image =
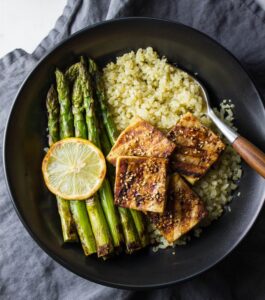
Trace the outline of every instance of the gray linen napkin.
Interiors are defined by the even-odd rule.
[[[134,292],[119,290],[98,285],[85,280],[71,273],[59,265],[43,252],[30,237],[20,222],[11,204],[3,177],[2,156],[0,156],[0,299],[7,299],[146,299],[265,299],[265,213],[264,209],[250,233],[235,251],[221,263],[209,271],[194,279],[170,288],[145,292]],[[62,15],[58,20],[54,28],[31,55],[20,49],[15,50],[0,60],[0,149],[2,153],[2,139],[7,116],[16,93],[23,80],[36,63],[56,44],[76,31],[88,25],[107,19],[128,16],[150,16],[175,20],[203,31],[215,39],[231,51],[247,68],[253,76],[261,91],[265,96],[265,14],[253,0],[202,0],[198,1],[186,0],[133,0],[69,0]]]

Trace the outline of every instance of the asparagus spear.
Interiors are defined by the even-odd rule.
[[[111,145],[115,145],[114,144],[119,134],[115,124],[109,112],[107,107],[107,103],[105,95],[104,87],[101,75],[95,62],[91,58],[89,61],[90,70],[94,75],[96,87],[96,92],[97,98],[99,102],[101,110],[102,118],[108,135]],[[142,213],[138,211],[134,210],[130,210],[139,236],[143,247],[149,243],[149,239],[144,221],[144,217]]]
[[[75,136],[80,138],[87,139],[87,129],[84,114],[84,108],[83,101],[82,88],[80,82],[80,78],[78,77],[74,83],[72,97],[72,110],[74,117],[74,122]]]
[[[100,122],[99,117],[99,112],[97,109],[97,115],[99,122],[98,121],[101,140],[101,142],[102,150],[106,158],[111,149],[111,145],[110,142],[106,133],[106,131],[102,122]],[[115,181],[115,169],[112,164],[110,164],[107,160],[107,168],[108,178],[110,182],[112,187],[114,187]]]
[[[57,93],[53,85],[52,85],[49,90],[47,95],[46,102],[46,106],[48,114],[48,121],[49,141],[48,139],[49,146],[56,142],[60,139],[59,134],[59,116],[60,112],[59,109],[59,105]]]
[[[73,115],[71,111],[71,104],[69,87],[67,83],[67,81],[63,73],[58,69],[56,69],[55,73],[56,77],[57,87],[58,96],[60,107],[60,138],[62,139],[75,136],[74,135],[74,128]]]
[[[106,257],[113,252],[113,245],[111,237],[107,223],[100,202],[97,192],[93,197],[86,200],[86,207],[88,212],[92,227],[93,232],[96,239],[97,247],[97,251],[98,257]]]
[[[134,222],[130,213],[129,210],[121,207],[118,207],[118,211],[121,221],[123,230],[124,238],[125,236],[126,251],[130,253],[142,247],[141,246],[140,241],[135,227]],[[107,156],[107,155],[111,149],[111,145],[105,129],[102,125],[103,124],[99,122],[99,124],[102,146],[104,154]],[[114,185],[115,179],[115,170],[112,165],[108,164],[108,172],[109,178],[112,183],[112,187]],[[89,70],[92,76],[95,77],[95,65],[91,59],[89,62]]]
[[[136,210],[130,209],[130,212],[133,218],[133,220],[137,230],[141,243],[142,247],[144,247],[148,245],[149,243],[149,236],[147,231],[147,227],[146,220],[143,213],[140,212]]]
[[[131,253],[140,248],[141,248],[140,242],[137,231],[136,230],[135,225],[129,210],[125,208],[121,207],[118,207],[118,210],[121,221],[122,226],[125,239],[126,251],[129,253]],[[101,138],[103,151],[105,156],[107,156],[111,148],[111,145],[106,133],[105,128],[101,126],[99,126],[100,130],[100,134]],[[109,164],[108,167],[108,176],[110,180],[113,184],[114,186],[115,178],[115,170],[113,166]]]
[[[136,230],[132,217],[129,210],[122,207],[118,207],[118,209],[122,225],[124,235],[125,239],[126,248],[126,252],[130,254],[137,250],[141,249],[141,244],[139,240],[139,237]]]
[[[90,82],[90,78],[85,64],[83,58],[81,58],[80,69],[80,76],[84,99],[84,104],[86,112],[86,121],[88,130],[88,134],[89,140],[95,144],[99,148],[101,148],[97,122],[94,106],[94,101],[91,87]],[[118,218],[116,209],[114,205],[113,197],[107,177],[103,183],[102,187],[100,189],[100,198],[103,209],[107,220],[113,241],[114,246],[117,250],[120,249],[123,241],[121,226]]]
[[[58,210],[60,217],[64,242],[78,242],[78,237],[76,231],[76,229],[73,217],[71,213],[69,203],[68,201],[57,196],[56,195]]]
[[[101,75],[95,62],[91,59],[89,59],[89,65],[90,71],[94,78],[96,86],[96,95],[100,105],[102,117],[111,145],[113,145],[118,137],[119,133],[113,120],[108,110],[107,105],[107,100],[106,102],[104,87]]]
[[[58,100],[57,93],[53,85],[49,89],[47,96],[46,105],[48,113],[48,119],[49,141],[49,146],[56,142],[60,139],[59,134],[59,104]],[[57,196],[56,195],[57,201],[58,211],[60,216],[61,224],[62,228],[63,238],[65,242],[70,242],[77,241],[77,237],[73,219],[70,210],[68,201],[64,200]]]
[[[84,253],[87,255],[97,252],[96,244],[94,236],[92,230],[90,222],[86,208],[86,203],[83,201],[76,201],[72,200],[74,201],[70,201],[70,207],[76,226],[80,239]],[[74,83],[72,97],[72,108],[74,119],[75,136],[82,138],[87,138],[87,131],[84,118],[83,111],[83,101],[81,87],[78,77]]]
[[[60,132],[60,137],[63,138],[74,136],[74,126],[73,115],[71,109],[71,105],[69,88],[64,74],[57,69],[56,74],[57,88],[59,97],[60,109],[60,125],[61,123]],[[96,196],[94,200],[93,197],[90,200],[90,202],[95,203],[88,212],[94,236],[96,240],[97,250],[98,256],[101,256],[101,253],[103,253],[102,249],[111,249],[112,243],[106,244],[101,244],[101,242],[108,239],[108,228],[105,228],[105,220],[101,213],[97,211],[99,209],[97,203]],[[91,211],[93,212],[93,223],[91,216]],[[98,230],[98,228],[103,228],[103,230]],[[95,227],[97,230],[94,231]]]
[[[66,79],[70,82],[71,82],[71,83],[75,81],[79,74],[79,67],[80,63],[76,63],[72,65],[66,70],[65,75]]]

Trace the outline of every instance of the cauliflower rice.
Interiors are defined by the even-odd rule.
[[[209,118],[204,113],[204,104],[201,95],[199,85],[186,73],[169,64],[165,57],[159,58],[158,54],[150,47],[144,49],[140,49],[136,52],[131,51],[116,59],[116,63],[112,62],[107,65],[103,71],[103,75],[109,107],[111,113],[115,123],[120,131],[126,128],[134,117],[138,115],[163,131],[166,131],[175,125],[181,115],[189,111],[199,118],[204,125],[209,127],[218,134],[220,134]],[[193,187],[204,202],[209,213],[207,217],[200,226],[204,226],[208,225],[222,214],[224,209],[232,198],[232,191],[237,188],[237,183],[242,174],[240,158],[227,142],[227,146],[218,163],[198,182]],[[220,106],[220,110],[216,112],[226,123],[233,127],[233,114],[231,101],[224,100]],[[150,225],[151,238],[159,244],[154,247],[155,252],[158,248],[166,248],[170,244]],[[184,244],[191,237],[186,235],[181,238],[175,243],[179,245]],[[201,232],[201,228],[197,228],[193,230],[195,236],[199,236]]]

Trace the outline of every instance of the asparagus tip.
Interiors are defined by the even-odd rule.
[[[54,85],[52,84],[48,91],[46,101],[46,105],[48,112],[50,112],[54,106],[55,105],[54,100],[55,99],[57,99],[57,95]]]

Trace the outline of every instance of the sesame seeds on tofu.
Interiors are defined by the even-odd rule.
[[[186,233],[199,223],[208,213],[204,207],[203,203],[197,195],[179,175],[176,173],[171,176],[169,185],[168,198],[165,210],[163,214],[153,213],[148,213],[149,218],[154,225],[169,243],[173,243],[181,236]]]
[[[148,211],[162,213],[164,209],[166,201],[167,175],[167,159],[163,158],[145,157],[121,156],[117,160],[116,169],[115,192],[115,204],[124,207],[140,210],[146,212]]]
[[[172,153],[176,147],[174,143],[167,138],[164,134],[149,123],[142,119],[137,117],[131,125],[130,125],[121,133],[106,159],[115,166],[116,165],[116,161],[119,156],[132,156],[151,157],[155,157],[168,158]]]
[[[172,156],[171,163],[171,168],[181,174],[188,181],[193,184],[202,177],[204,176],[207,171],[219,157],[221,153],[225,148],[225,145],[219,137],[209,129],[202,125],[196,117],[190,113],[187,113],[182,116],[180,120],[168,133],[167,137],[176,144],[176,148]]]

